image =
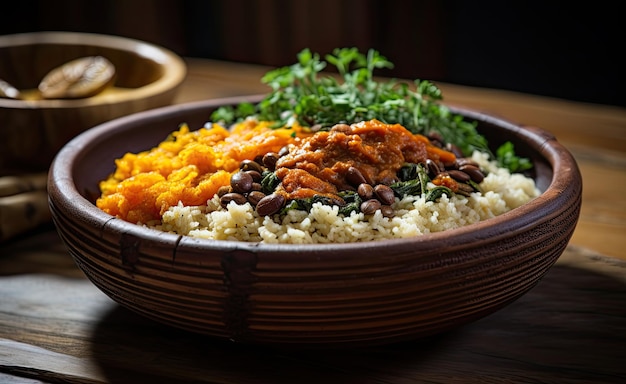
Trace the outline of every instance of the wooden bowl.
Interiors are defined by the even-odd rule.
[[[0,142],[0,174],[16,170],[47,170],[56,152],[73,137],[85,130],[106,121],[125,115],[170,104],[186,75],[186,65],[180,57],[167,49],[144,42],[122,37],[72,32],[37,32],[0,36],[0,78],[24,93],[33,96],[39,83],[49,71],[74,59],[90,56],[104,56],[116,67],[116,78],[112,88],[94,96],[80,99],[40,99],[25,96],[23,100],[0,98],[0,115],[2,138]]]
[[[516,151],[534,162],[536,184],[543,191],[539,198],[497,217],[457,229],[406,239],[346,244],[278,245],[206,240],[170,234],[132,224],[106,214],[93,204],[99,194],[98,182],[114,170],[114,160],[128,151],[136,152],[154,147],[183,121],[196,128],[203,126],[216,106],[237,103],[241,99],[226,99],[191,103],[143,112],[105,123],[76,137],[58,153],[49,173],[49,200],[54,222],[72,257],[93,283],[121,305],[157,321],[188,330],[238,342],[315,348],[326,347],[373,345],[414,339],[446,331],[486,316],[514,301],[536,285],[565,249],[578,220],[581,203],[582,180],[576,162],[567,150],[551,135],[540,129],[520,126],[479,112],[454,108],[456,112],[479,122],[479,129],[495,147],[508,139],[515,144]]]

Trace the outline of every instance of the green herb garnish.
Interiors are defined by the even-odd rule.
[[[496,158],[498,162],[501,166],[506,168],[513,172],[522,172],[532,168],[532,163],[529,159],[525,158],[519,157],[515,154],[514,147],[513,143],[507,141],[499,147],[496,151]]]
[[[448,188],[444,186],[438,186],[428,191],[426,195],[425,200],[428,201],[433,202],[440,198],[444,193],[448,196],[452,196],[452,191]]]
[[[419,196],[427,192],[427,185],[430,180],[426,169],[420,164],[406,164],[398,171],[399,181],[390,185],[390,187],[394,192],[397,197],[402,198],[409,195]]]
[[[281,181],[275,174],[274,172],[269,171],[265,171],[262,175],[261,185],[263,193],[269,194],[275,191]]]
[[[275,122],[275,127],[289,127],[296,121],[303,126],[319,130],[327,130],[337,123],[351,124],[374,119],[390,124],[400,124],[413,133],[427,135],[433,132],[439,133],[447,143],[454,144],[468,157],[475,150],[488,153],[494,157],[488,146],[487,140],[476,131],[477,122],[465,120],[463,116],[452,112],[449,108],[441,104],[442,94],[439,88],[430,81],[416,79],[412,84],[391,79],[379,83],[374,77],[374,70],[384,68],[393,68],[393,63],[372,48],[365,55],[354,48],[337,48],[322,61],[319,54],[304,49],[297,56],[297,63],[269,71],[260,80],[271,88],[271,92],[256,105],[248,103],[234,107],[220,107],[211,116],[213,121],[230,124],[254,115],[262,120]],[[528,166],[522,158],[512,162],[507,156],[508,162],[501,165]],[[329,64],[334,66],[339,75],[323,72]]]

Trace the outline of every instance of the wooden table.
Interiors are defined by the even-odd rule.
[[[119,306],[91,284],[76,267],[50,223],[0,244],[0,383],[167,383],[190,382],[223,383],[444,383],[467,382],[494,383],[626,383],[626,202],[622,191],[626,190],[626,109],[572,102],[509,92],[440,84],[446,103],[474,108],[552,132],[576,157],[584,178],[583,206],[579,223],[567,250],[536,288],[503,310],[457,330],[424,340],[354,350],[294,351],[221,342],[154,323]],[[262,93],[268,91],[259,79],[269,68],[189,58],[189,74],[176,103],[220,97]]]

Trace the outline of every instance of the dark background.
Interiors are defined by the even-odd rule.
[[[46,30],[61,30],[102,33],[132,37],[164,46],[184,56],[219,59],[276,66],[293,64],[300,49],[308,48],[323,55],[338,47],[375,48],[395,64],[395,69],[377,74],[412,79],[419,78],[458,84],[510,90],[571,100],[625,107],[626,103],[624,88],[626,21],[617,1],[573,2],[533,1],[388,0],[56,0],[23,0],[4,5],[0,11],[0,34]]]

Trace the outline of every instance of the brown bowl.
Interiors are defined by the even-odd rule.
[[[0,115],[2,138],[0,142],[0,175],[19,170],[32,171],[47,170],[56,152],[73,137],[85,130],[106,121],[125,115],[170,104],[186,75],[186,64],[179,56],[167,49],[144,42],[122,37],[74,32],[35,32],[0,36],[0,78],[27,95],[33,96],[39,83],[49,71],[74,59],[90,56],[103,56],[115,66],[116,78],[112,88],[94,96],[77,99],[43,99],[25,96],[24,100],[0,98]]]
[[[183,121],[196,128],[203,126],[216,106],[238,103],[240,98],[199,102],[147,111],[108,122],[78,136],[60,151],[49,172],[49,200],[54,222],[75,261],[93,283],[121,305],[148,317],[172,326],[225,339],[246,343],[315,347],[371,345],[410,340],[446,331],[483,317],[513,302],[536,285],[565,249],[578,220],[581,203],[582,180],[576,162],[567,150],[551,135],[540,129],[522,126],[475,111],[452,109],[479,123],[478,128],[495,147],[508,139],[513,142],[518,153],[531,159],[535,166],[535,180],[542,193],[537,199],[497,217],[457,229],[406,239],[344,244],[278,245],[206,240],[170,234],[132,224],[106,214],[93,204],[99,194],[98,182],[113,171],[114,160],[126,152],[146,150],[160,142]]]

